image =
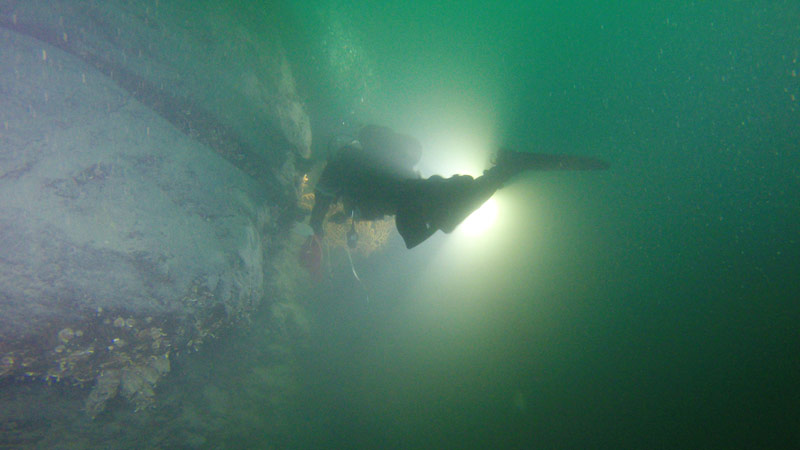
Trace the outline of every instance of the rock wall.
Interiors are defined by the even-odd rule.
[[[242,322],[265,301],[272,256],[279,253],[296,199],[294,160],[309,153],[310,129],[278,40],[269,34],[268,19],[253,1],[232,12],[209,1],[165,2],[4,0],[0,2],[0,380],[23,377],[95,385],[85,405],[91,416],[101,413],[108,400],[121,393],[139,409],[152,404],[154,386],[169,369],[171,356],[198,348],[209,336]]]
[[[310,152],[311,134],[308,118],[296,92],[294,78],[275,30],[275,18],[268,4],[255,0],[236,2],[235,7],[211,0],[185,0],[132,2],[121,0],[100,1],[74,0],[2,0],[0,4],[0,26],[23,33],[72,53],[105,74],[185,132],[190,133],[213,146],[235,146],[256,160],[282,157],[282,152],[291,151],[307,158]]]

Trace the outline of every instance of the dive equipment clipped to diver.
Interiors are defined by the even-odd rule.
[[[351,221],[351,226],[346,235],[347,247],[354,250],[357,246],[359,237],[356,231],[355,226],[355,209],[351,211],[350,219]]]
[[[357,272],[354,265],[351,254],[351,249],[356,249],[358,242],[358,234],[355,227],[356,217],[356,210],[352,209],[350,214],[351,226],[346,235],[347,245],[345,249],[352,273],[364,292],[367,300],[369,303],[369,295],[367,290]]]

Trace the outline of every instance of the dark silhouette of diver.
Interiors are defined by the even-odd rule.
[[[446,179],[440,176],[423,179],[412,169],[421,157],[422,147],[415,138],[397,133],[386,127],[368,125],[361,130],[357,139],[343,146],[330,158],[315,187],[315,202],[311,214],[310,224],[317,240],[324,235],[323,224],[329,208],[335,202],[342,200],[345,214],[353,220],[377,220],[394,214],[397,229],[409,250],[423,242],[438,230],[449,233],[515,175],[528,170],[602,170],[608,168],[608,164],[598,159],[574,156],[515,152],[501,149],[497,154],[494,165],[477,178],[466,175],[455,175]],[[358,238],[353,227],[347,240]]]

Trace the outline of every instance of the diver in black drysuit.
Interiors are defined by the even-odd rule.
[[[522,153],[500,150],[493,167],[477,178],[466,175],[455,175],[446,179],[437,175],[423,180],[413,169],[421,155],[421,144],[412,137],[396,133],[385,127],[369,125],[360,130],[358,140],[345,145],[329,160],[315,188],[315,202],[311,214],[310,224],[316,236],[321,238],[324,234],[323,224],[330,205],[343,200],[345,213],[353,220],[377,220],[394,214],[397,229],[409,250],[423,242],[438,230],[449,233],[487,200],[513,176],[527,170],[600,170],[608,168],[607,163],[593,158],[533,153]]]

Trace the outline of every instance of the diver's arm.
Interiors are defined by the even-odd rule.
[[[315,234],[320,237],[324,235],[323,225],[325,217],[331,205],[335,199],[333,195],[326,194],[318,190],[315,190],[315,202],[311,213],[310,224]]]

